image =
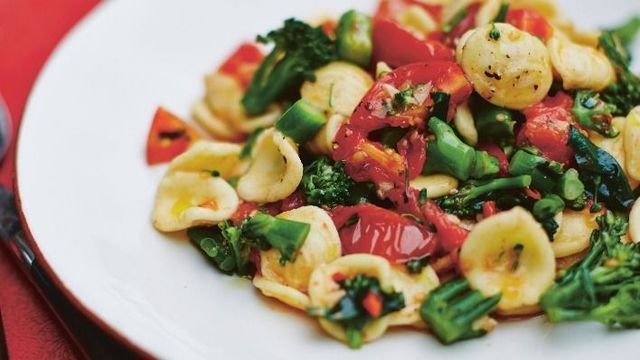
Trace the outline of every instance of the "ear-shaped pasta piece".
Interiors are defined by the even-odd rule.
[[[276,217],[310,224],[310,230],[302,246],[298,251],[294,262],[288,262],[283,265],[279,262],[281,255],[279,251],[275,249],[261,252],[261,277],[295,289],[303,293],[307,292],[310,277],[313,270],[322,264],[331,262],[341,256],[341,244],[339,235],[331,218],[326,211],[314,206],[306,206],[281,213]]]
[[[594,48],[598,48],[598,40],[601,34],[601,31],[593,30],[585,31],[576,27],[572,20],[562,17],[560,17],[552,20],[554,26],[555,24],[554,34],[562,34],[572,41],[578,44],[588,46]]]
[[[540,224],[536,222],[532,215],[524,209],[518,207],[496,214],[479,222],[469,234],[460,250],[460,268],[472,287],[487,295],[503,294],[498,307],[498,311],[511,311],[536,305],[543,292],[552,284],[555,274],[555,260],[553,251],[547,235]]]
[[[239,156],[241,149],[240,144],[201,140],[195,143],[184,153],[175,158],[170,164],[167,172],[171,173],[180,171],[185,172],[217,172],[220,177],[227,179],[238,175],[244,171],[247,164],[240,160]]]
[[[629,235],[631,240],[635,243],[640,243],[640,200],[637,199],[634,204],[629,215]]]
[[[152,214],[153,225],[160,231],[167,232],[182,230],[193,226],[209,224],[214,224],[227,219],[235,212],[239,204],[239,199],[234,189],[221,177],[213,177],[210,173],[200,172],[186,172],[178,171],[165,175],[158,187]]]
[[[315,154],[331,155],[333,150],[334,141],[337,133],[341,126],[346,122],[347,118],[346,116],[339,114],[334,114],[329,117],[327,121],[313,139],[307,143],[308,149]]]
[[[498,14],[502,1],[500,0],[486,0],[480,7],[476,15],[475,19],[475,23],[476,27],[488,24],[492,22]]]
[[[519,110],[539,102],[547,95],[553,80],[553,75],[548,52],[544,44],[537,38],[508,24],[500,23],[493,25],[489,24],[475,29],[469,34],[465,34],[457,46],[457,55],[458,61],[476,90],[483,98],[496,105]]]
[[[267,279],[261,276],[256,276],[253,280],[253,285],[260,290],[263,295],[269,297],[274,298],[294,308],[304,311],[309,307],[309,299],[306,294],[289,286],[283,285],[279,282]]]
[[[611,120],[612,126],[620,132],[618,136],[611,138],[604,137],[594,131],[590,133],[590,139],[593,143],[612,155],[624,171],[631,187],[634,188],[640,183],[631,176],[632,175],[633,163],[638,156],[634,156],[632,155],[640,149],[640,134],[638,134],[637,141],[637,147],[630,149],[627,145],[626,137],[630,137],[629,132],[633,132],[633,126],[631,122],[623,117],[616,117]],[[627,149],[631,150],[632,156],[626,156]],[[638,128],[640,130],[640,122]]]
[[[599,91],[603,89],[615,81],[615,72],[607,57],[601,52],[591,47],[576,44],[565,38],[560,36],[554,36],[549,41],[547,45],[553,67],[562,80],[564,89],[592,89]]]
[[[465,102],[457,107],[456,113],[454,119],[454,124],[456,129],[460,134],[466,143],[470,145],[475,146],[478,142],[478,133],[475,125],[473,116],[467,103]]]
[[[626,123],[624,131],[624,142],[626,165],[626,170],[629,176],[636,181],[640,181],[640,105],[631,110],[626,119]]]
[[[556,257],[564,257],[579,253],[590,246],[590,238],[591,234],[598,226],[595,220],[597,214],[593,214],[587,209],[578,212],[569,210],[565,210],[562,214],[562,220],[551,244]]]
[[[206,93],[205,100],[211,110],[212,115],[216,118],[225,122],[234,130],[245,133],[250,133],[259,127],[267,127],[272,126],[282,113],[282,109],[277,105],[273,105],[269,106],[264,114],[254,117],[248,117],[241,103],[244,91],[239,82],[233,77],[217,72],[205,77]],[[202,123],[206,123],[205,128],[212,127],[211,121]],[[217,130],[218,124],[215,128],[211,128],[212,132]],[[202,110],[200,114],[205,114]]]
[[[340,274],[346,277],[351,277],[361,274],[377,278],[383,291],[393,291],[391,267],[387,260],[378,256],[367,254],[353,254],[339,258],[328,264],[322,265],[314,270],[310,278],[309,289],[310,306],[321,308],[331,308],[346,294],[333,279],[335,274]],[[363,341],[368,342],[372,341],[383,335],[389,324],[389,316],[383,316],[366,325],[362,332]],[[324,319],[319,319],[320,325],[328,334],[337,339],[346,342],[347,338],[344,330],[340,325]]]
[[[451,194],[451,191],[457,188],[459,183],[456,178],[442,174],[425,175],[420,175],[410,181],[410,186],[416,189],[422,190],[423,189],[427,189],[427,198],[433,199]]]
[[[205,98],[210,108],[214,113],[222,118],[235,128],[237,124],[243,121],[246,117],[245,111],[241,104],[241,100],[243,96],[244,92],[239,82],[231,76],[223,74],[219,72],[215,72],[205,77],[206,96]]]
[[[243,200],[263,203],[281,200],[292,194],[296,189],[302,178],[303,166],[299,157],[296,144],[291,140],[278,131],[272,128],[264,131],[257,139],[253,147],[251,163],[247,172],[239,178],[237,189],[238,193]]]
[[[315,81],[306,81],[302,86],[300,92],[302,97],[310,102],[317,107],[328,112],[340,114],[349,117],[362,98],[372,85],[373,81],[370,75],[358,66],[348,63],[339,61],[330,63],[315,71]]]
[[[391,280],[393,288],[397,291],[403,293],[405,300],[405,308],[393,313],[389,314],[389,326],[403,326],[407,325],[422,328],[426,325],[420,318],[419,309],[427,294],[439,285],[439,279],[435,272],[430,266],[425,266],[420,274],[409,274],[404,268],[398,267],[392,267]]]
[[[507,1],[510,5],[510,8],[516,9],[519,8],[526,8],[534,10],[547,19],[551,20],[555,18],[560,13],[557,2],[556,0],[509,0]]]
[[[213,114],[204,100],[200,100],[192,107],[192,116],[200,126],[206,130],[210,135],[218,139],[229,140],[237,139],[240,134],[225,121],[217,116]]]
[[[421,36],[423,36],[436,30],[438,30],[438,23],[423,7],[413,4],[397,15],[397,21],[405,28]]]

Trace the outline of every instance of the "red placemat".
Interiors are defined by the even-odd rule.
[[[84,15],[97,4],[99,0],[0,0],[0,93],[4,98],[13,121],[13,134],[17,133],[18,124],[22,116],[26,100],[37,74],[55,46],[69,29]],[[18,269],[7,250],[0,246],[0,304],[10,359],[78,359],[78,353],[51,312],[41,300],[38,294],[28,280]],[[14,167],[13,161],[15,148],[12,146],[7,157],[0,166],[0,184],[10,188],[12,184]]]

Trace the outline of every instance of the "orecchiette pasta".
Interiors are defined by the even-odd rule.
[[[294,262],[288,262],[281,266],[279,260],[281,256],[279,251],[275,249],[261,252],[261,277],[295,289],[303,293],[307,291],[310,276],[313,270],[320,265],[337,259],[341,254],[341,245],[339,235],[331,218],[323,209],[313,206],[306,206],[279,214],[278,217],[289,220],[303,222],[310,224],[311,228],[302,246],[298,251]]]
[[[466,143],[473,146],[477,145],[478,139],[478,133],[474,121],[473,116],[467,103],[463,103],[463,104],[457,107],[456,113],[454,119],[454,125],[456,129],[460,134]]]
[[[410,181],[410,186],[419,190],[426,189],[427,191],[427,198],[431,199],[440,197],[451,194],[451,191],[457,188],[459,183],[456,178],[442,174],[435,174],[431,175],[421,175]]]
[[[327,121],[316,135],[307,145],[310,151],[316,154],[332,155],[334,141],[337,133],[341,126],[348,119],[344,115],[338,114],[334,114],[329,117]]]
[[[410,274],[403,268],[393,267],[391,273],[391,281],[392,285],[395,290],[403,293],[405,300],[405,308],[389,315],[389,326],[402,326],[407,325],[419,327],[424,327],[424,322],[420,319],[419,309],[423,301],[430,291],[436,288],[439,284],[439,280],[434,270],[429,266],[423,268],[422,273],[414,275]]]
[[[220,120],[224,120],[235,132],[250,133],[258,127],[267,127],[273,125],[282,113],[281,107],[275,104],[268,107],[264,114],[254,117],[249,117],[246,113],[241,103],[244,92],[239,82],[233,77],[217,72],[206,77],[205,81],[206,87],[206,102],[211,110],[213,115]],[[209,127],[205,125],[205,128],[209,129]],[[203,111],[200,115],[204,115]]]
[[[473,3],[478,1],[476,0],[460,0],[456,1],[449,1],[444,4],[442,11],[442,23],[447,23],[453,19],[460,11],[466,8]]]
[[[199,172],[203,171],[211,173],[215,171],[222,178],[227,179],[239,175],[245,168],[244,163],[240,160],[239,155],[242,147],[238,144],[202,140],[195,143],[184,153],[175,158],[170,164],[168,172],[176,172],[180,171],[191,172]]]
[[[302,178],[303,166],[298,154],[298,150],[295,143],[274,128],[263,131],[257,139],[253,147],[251,163],[247,172],[239,178],[237,189],[239,195],[243,200],[261,202],[272,202],[284,199],[295,191]]]
[[[200,100],[192,107],[192,116],[196,121],[199,124],[212,136],[220,139],[229,140],[237,138],[238,136],[237,132],[232,128],[229,125],[226,121],[213,114],[204,100]]]
[[[438,29],[438,24],[434,18],[423,8],[417,5],[410,5],[406,10],[397,15],[397,19],[401,25],[413,32],[421,36],[425,35]]]
[[[551,244],[556,257],[563,257],[576,254],[588,248],[590,244],[590,240],[591,232],[598,227],[595,220],[596,214],[591,214],[588,209],[577,212],[570,210],[565,210],[562,214],[562,220],[559,224],[559,228],[554,236],[554,240]]]
[[[476,26],[480,26],[488,24],[494,20],[498,13],[501,5],[503,1],[497,0],[486,0],[481,6],[478,11],[475,18],[475,22]]]
[[[601,31],[587,31],[581,30],[576,28],[574,23],[568,19],[564,18],[557,18],[552,21],[555,26],[554,33],[556,34],[560,33],[566,36],[572,41],[578,44],[588,46],[595,48],[598,46],[598,39],[601,34]]]
[[[631,239],[634,243],[640,243],[640,200],[637,199],[634,204],[630,213],[629,218],[629,235]]]
[[[254,286],[261,291],[262,294],[268,297],[274,298],[294,308],[304,311],[309,307],[309,299],[306,294],[294,288],[282,284],[276,281],[270,280],[262,276],[255,276],[252,282]]]
[[[555,36],[549,40],[547,47],[549,51],[551,61],[554,69],[562,80],[564,89],[593,89],[598,91],[603,89],[610,84],[615,81],[615,73],[613,68],[607,57],[601,52],[591,47],[577,44],[561,36]]]
[[[640,182],[640,107],[635,107],[629,114],[626,119],[625,133],[624,136],[624,144],[627,174],[633,179]]]
[[[547,95],[553,80],[553,76],[548,51],[542,42],[537,38],[508,24],[499,23],[494,25],[490,24],[477,28],[462,38],[457,47],[457,58],[475,89],[483,98],[496,105],[513,109],[521,109],[539,102]]]
[[[460,268],[472,287],[486,295],[503,294],[497,308],[501,311],[512,311],[537,304],[541,294],[553,283],[555,272],[555,260],[552,248],[547,235],[539,223],[537,223],[531,214],[522,208],[517,207],[507,211],[499,213],[483,220],[476,225],[463,244],[460,253]]]
[[[629,161],[634,162],[633,156],[626,156],[626,139],[629,131],[633,131],[631,126],[627,126],[630,122],[623,117],[617,117],[612,119],[611,125],[621,133],[613,138],[604,137],[595,132],[590,133],[590,140],[595,144],[607,152],[614,157],[624,171],[632,188],[636,187],[638,183],[631,175],[630,169],[633,168]],[[640,135],[638,138],[640,146]],[[631,151],[631,155],[635,152]]]
[[[346,116],[350,116],[353,111],[373,83],[373,80],[370,75],[358,66],[344,62],[332,62],[315,71],[315,81],[308,81],[303,84],[300,91],[302,98],[306,99],[319,108],[331,113],[336,113]]]
[[[310,307],[331,308],[346,294],[333,279],[334,274],[339,273],[347,277],[355,276],[360,274],[374,277],[378,279],[382,290],[389,291],[393,290],[391,267],[387,260],[378,256],[366,254],[354,254],[341,257],[328,264],[322,265],[314,270],[310,278],[309,289]],[[383,335],[389,325],[389,316],[384,316],[367,324],[362,331],[363,342],[370,342]],[[345,330],[338,324],[321,318],[319,322],[322,328],[331,336],[342,341],[346,341]]]
[[[222,177],[214,177],[210,172],[187,172],[180,171],[167,174],[159,184],[152,213],[152,221],[157,230],[166,232],[182,230],[194,226],[206,224],[215,224],[230,217],[237,209],[239,200],[235,190]]]

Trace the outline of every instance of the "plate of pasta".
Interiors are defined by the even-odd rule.
[[[140,1],[103,3],[63,42],[41,74],[28,105],[19,140],[17,170],[20,206],[39,257],[84,313],[144,354],[162,358],[266,358],[447,357],[483,359],[510,358],[631,357],[640,338],[640,115],[640,77],[633,62],[640,25],[640,5],[623,1],[476,0],[281,1],[265,2]]]

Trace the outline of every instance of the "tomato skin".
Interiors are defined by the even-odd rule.
[[[336,226],[339,230],[342,246],[343,254],[365,253],[381,256],[394,263],[403,263],[413,259],[418,259],[429,255],[435,250],[437,243],[434,234],[415,222],[392,211],[369,204],[360,204],[355,206],[347,207],[340,206],[333,209],[331,215]],[[357,222],[351,224],[346,224],[354,216],[358,216]]]
[[[442,5],[427,4],[419,0],[381,0],[375,13],[374,19],[383,19],[396,21],[399,14],[405,11],[410,5],[416,5],[427,11],[437,22],[440,22],[442,11]]]
[[[393,68],[412,63],[434,61],[454,61],[454,51],[443,44],[439,41],[430,39],[421,40],[395,22],[388,20],[375,20],[373,24],[373,63],[383,61]]]
[[[496,144],[487,142],[482,142],[475,147],[479,150],[485,150],[489,155],[493,156],[498,159],[499,163],[500,171],[499,175],[504,176],[509,176],[508,170],[509,162],[507,157],[504,151],[499,147]]]
[[[426,145],[427,142],[425,137],[420,134],[417,130],[412,130],[406,134],[403,138],[401,138],[397,145],[397,149],[399,154],[406,159],[409,179],[413,179],[421,174],[423,168],[426,161],[427,154]]]
[[[264,55],[258,47],[253,43],[242,43],[218,69],[218,71],[236,78],[245,89],[251,81],[255,70],[264,58]]]
[[[306,203],[306,198],[301,190],[298,190],[286,198],[282,200],[281,205],[281,211],[283,212],[295,209],[304,206]]]
[[[468,98],[472,91],[472,86],[466,78],[462,69],[454,62],[434,61],[427,63],[414,63],[397,68],[377,81],[354,111],[349,121],[341,126],[335,138],[336,145],[333,154],[334,160],[344,160],[346,164],[345,171],[356,181],[373,181],[384,195],[391,190],[395,190],[399,195],[404,191],[406,177],[418,174],[426,154],[422,154],[424,138],[419,134],[413,140],[399,148],[400,153],[391,149],[386,149],[379,143],[368,139],[368,134],[376,130],[387,127],[411,128],[415,130],[423,129],[425,120],[428,114],[427,107],[433,103],[428,97],[423,104],[407,112],[392,115],[380,114],[376,111],[382,107],[382,102],[389,97],[384,85],[390,85],[398,89],[406,84],[427,84],[431,87],[430,91],[442,91],[451,94],[450,109],[454,109]]]
[[[487,218],[494,215],[498,213],[499,211],[496,206],[496,202],[492,200],[488,201],[485,201],[482,205],[482,210],[483,218]]]
[[[168,162],[180,154],[187,150],[192,143],[200,138],[197,132],[190,126],[175,115],[160,106],[154,116],[147,140],[146,149],[146,160],[148,165],[153,165]]]
[[[559,92],[554,96],[548,96],[540,103],[531,106],[523,110],[526,121],[519,134],[517,141],[519,146],[528,143],[539,149],[544,157],[551,160],[566,164],[570,163],[573,156],[573,150],[567,145],[570,125],[574,124],[574,120],[571,112],[573,101],[569,95],[563,92]]]
[[[435,227],[437,231],[436,235],[437,235],[441,249],[446,252],[450,252],[460,247],[468,235],[469,231],[461,227],[450,219],[446,213],[433,201],[427,201],[422,208],[423,215],[426,221],[431,222]]]
[[[236,226],[239,226],[244,220],[252,215],[259,210],[259,206],[256,202],[252,202],[242,201],[238,206],[235,212],[231,216],[229,220]]]
[[[383,303],[380,295],[373,291],[369,291],[363,300],[362,305],[372,318],[378,318],[382,312]]]
[[[517,28],[530,34],[540,38],[544,42],[548,41],[553,34],[553,28],[544,17],[534,10],[530,9],[510,9],[507,13],[505,21]]]

